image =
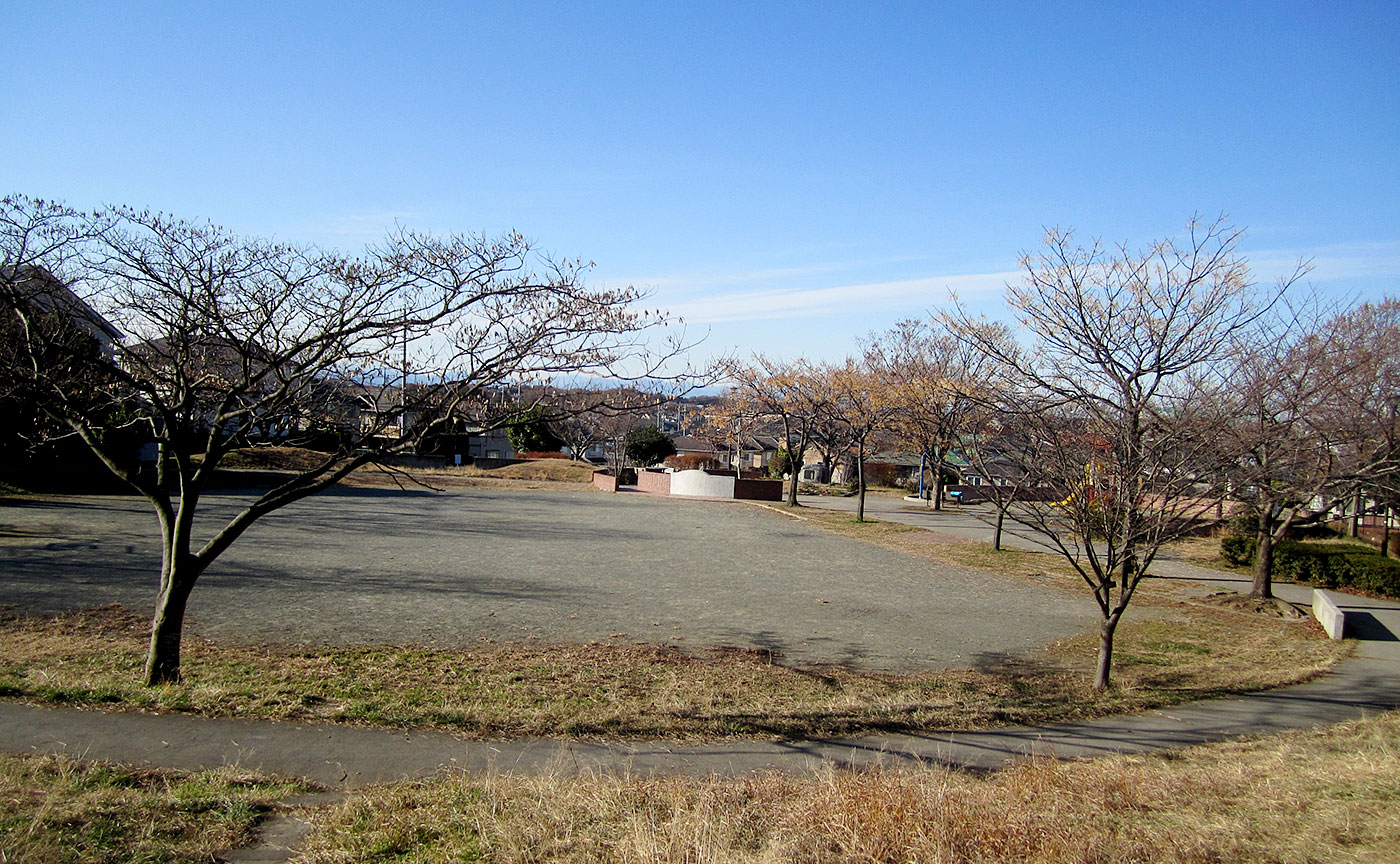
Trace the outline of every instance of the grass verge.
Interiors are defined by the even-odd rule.
[[[446,729],[470,737],[544,736],[705,739],[744,737],[795,737],[970,728],[1086,718],[1297,682],[1327,668],[1349,649],[1323,637],[1314,625],[1180,602],[1125,621],[1119,630],[1115,689],[1099,694],[1087,685],[1096,643],[1092,634],[1064,641],[1035,656],[986,668],[897,675],[831,667],[793,668],[756,651],[717,650],[697,655],[672,647],[610,641],[578,645],[489,644],[468,651],[394,647],[346,647],[306,650],[281,646],[216,645],[187,636],[184,654],[185,683],[154,688],[139,685],[147,622],[119,606],[45,618],[11,615],[0,619],[0,696],[40,703],[285,720],[317,720],[386,726]]]
[[[632,776],[444,778],[367,790],[311,817],[317,824],[300,861],[309,864],[477,861],[506,862],[818,862],[1043,862],[1047,864],[1256,861],[1396,861],[1400,851],[1400,717],[1393,713],[1335,727],[1145,757],[1112,757],[1086,762],[1033,761],[980,778],[940,768],[823,773],[813,778],[763,774],[731,779]]]
[[[158,772],[51,756],[4,756],[0,756],[0,861],[27,864],[165,862],[213,861],[215,853],[251,842],[256,824],[275,800],[306,790],[299,782],[262,779],[231,769],[196,773]]]

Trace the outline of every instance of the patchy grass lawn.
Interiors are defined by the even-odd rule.
[[[146,634],[146,620],[117,606],[48,618],[11,615],[0,621],[0,696],[38,703],[287,720],[317,720],[396,727],[438,728],[477,738],[520,736],[711,739],[742,737],[795,737],[971,728],[1085,718],[1302,681],[1332,665],[1348,648],[1325,638],[1311,624],[1180,602],[1125,621],[1119,631],[1115,689],[1098,694],[1088,686],[1096,642],[1092,633],[1054,645],[1037,655],[993,668],[898,675],[831,667],[790,668],[759,651],[720,650],[696,655],[675,647],[613,641],[568,645],[486,643],[469,651],[395,647],[302,648],[216,644],[186,637],[183,684],[149,688],[139,685]]]
[[[165,862],[212,861],[217,852],[251,842],[256,824],[275,800],[306,790],[299,782],[258,778],[233,769],[195,773],[162,772],[80,761],[65,757],[0,755],[0,862],[23,862],[27,864]]]
[[[1042,862],[1048,864],[1259,861],[1268,862],[1394,861],[1400,859],[1400,716],[1392,713],[1341,726],[1150,756],[1117,756],[1086,762],[1034,761],[981,777],[940,768],[823,773],[814,777],[761,774],[732,779],[632,776],[443,778],[366,790],[310,817],[316,825],[306,851],[294,860],[308,864],[483,861],[498,862],[804,862]]]

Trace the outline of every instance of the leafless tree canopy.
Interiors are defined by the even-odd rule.
[[[1224,463],[1217,433],[1225,419],[1210,369],[1230,360],[1232,344],[1268,310],[1274,293],[1259,293],[1236,249],[1240,235],[1222,220],[1206,225],[1192,221],[1180,239],[1155,242],[1140,252],[1122,246],[1109,253],[1101,243],[1078,247],[1069,232],[1050,231],[1039,254],[1023,256],[1023,281],[1007,288],[1007,301],[1030,348],[1022,352],[993,337],[985,324],[959,312],[945,317],[946,325],[997,364],[1007,376],[997,405],[1028,437],[1025,448],[1008,448],[1030,485],[1044,491],[1010,512],[1013,519],[1061,552],[1083,578],[1103,616],[1097,686],[1108,687],[1114,630],[1162,544],[1179,536],[1217,500]]]
[[[145,495],[160,517],[165,551],[147,678],[154,682],[178,677],[180,628],[185,600],[201,572],[257,519],[277,508],[326,488],[362,464],[410,447],[463,416],[467,406],[489,405],[491,388],[565,375],[645,381],[684,380],[688,370],[674,368],[684,337],[657,338],[671,322],[661,314],[638,311],[635,289],[595,290],[582,283],[582,262],[552,260],[537,254],[523,237],[436,236],[400,228],[358,257],[237,235],[218,227],[120,206],[84,213],[50,202],[13,196],[0,203],[0,312],[6,320],[5,387],[26,389],[50,420],[82,438],[113,472]],[[261,496],[198,548],[191,547],[191,531],[201,492],[229,450],[247,443],[328,428],[336,442],[319,465]],[[48,324],[58,311],[71,320],[102,321],[125,337],[110,343],[112,356],[71,350]],[[126,424],[160,445],[161,458],[149,469],[112,441],[112,424]],[[94,314],[78,316],[34,301],[43,280],[60,286],[72,305]]]

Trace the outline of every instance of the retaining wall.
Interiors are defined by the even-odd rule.
[[[1343,639],[1345,634],[1345,614],[1336,604],[1326,591],[1314,588],[1312,610],[1314,615],[1331,639]]]
[[[735,484],[734,495],[736,499],[748,500],[771,501],[782,501],[783,481],[768,479],[740,479]]]

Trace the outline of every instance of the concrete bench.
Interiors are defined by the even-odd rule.
[[[1339,607],[1334,599],[1324,589],[1314,589],[1312,607],[1313,615],[1332,639],[1343,639],[1345,634],[1346,615]]]

